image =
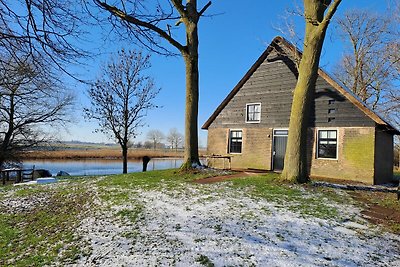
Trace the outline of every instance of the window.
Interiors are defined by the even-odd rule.
[[[247,104],[246,107],[246,122],[252,122],[250,123],[260,122],[261,112],[261,104],[259,103],[256,103],[252,104]]]
[[[230,131],[229,144],[229,153],[241,153],[242,151],[242,131],[240,130],[232,130]]]
[[[274,130],[274,136],[279,136],[277,135],[282,136],[288,136],[288,130]]]
[[[317,158],[337,159],[337,130],[319,130],[318,133],[318,145]]]

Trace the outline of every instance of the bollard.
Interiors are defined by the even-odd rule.
[[[149,162],[151,159],[150,157],[146,156],[145,156],[142,158],[143,162],[143,172],[146,172],[147,170],[147,166]]]
[[[397,190],[397,199],[399,202],[400,198],[400,183]]]

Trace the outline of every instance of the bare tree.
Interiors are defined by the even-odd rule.
[[[182,169],[191,168],[200,164],[198,152],[198,105],[199,89],[198,50],[198,23],[200,18],[211,4],[209,1],[199,12],[197,8],[197,0],[187,0],[185,5],[182,0],[165,0],[162,4],[158,1],[149,1],[145,3],[139,0],[116,1],[120,4],[109,4],[103,0],[94,0],[97,5],[111,14],[110,19],[117,30],[122,28],[127,33],[135,40],[142,45],[153,51],[163,54],[170,54],[172,53],[161,44],[160,39],[166,41],[171,45],[177,49],[184,59],[186,68],[186,101],[185,124],[185,151],[184,162]],[[182,23],[185,27],[185,37],[183,41],[179,41],[177,37],[172,34],[174,29],[177,29]]]
[[[377,109],[386,113],[387,109],[390,109],[391,100],[390,96],[394,94],[398,91],[395,84],[398,78],[396,69],[399,59],[395,54],[398,53],[396,41],[399,38],[394,29],[393,18],[383,16],[370,11],[354,10],[348,12],[338,19],[338,24],[340,29],[339,34],[345,42],[350,45],[350,51],[346,52],[341,62],[335,69],[334,73],[335,77],[351,90],[373,109]]]
[[[165,135],[159,130],[150,130],[147,134],[147,139],[152,142],[154,151],[157,147],[157,145],[161,143],[161,141],[165,139]]]
[[[147,149],[151,149],[153,146],[153,142],[151,141],[145,141],[144,144],[144,148]]]
[[[18,63],[14,58],[3,58],[0,62],[0,105],[0,168],[3,168],[5,163],[18,161],[23,152],[47,141],[50,136],[48,131],[51,126],[59,126],[68,121],[69,115],[73,102],[73,96],[67,92],[59,81],[52,78],[57,75],[49,75],[52,71],[47,65],[40,61],[38,56],[35,57],[35,64],[29,55],[24,58],[20,54]]]
[[[306,152],[308,120],[313,97],[313,93],[318,75],[319,62],[327,28],[341,1],[342,0],[304,0],[304,16],[306,25],[303,52],[299,66],[299,74],[296,86],[294,92],[289,125],[289,133],[284,168],[281,177],[286,180],[301,182],[305,182],[309,179],[308,175],[307,158]]]
[[[12,56],[16,62],[20,54],[15,51],[24,51],[24,58],[28,53],[30,57],[40,57],[40,60],[46,60],[64,70],[66,67],[65,63],[76,62],[77,58],[84,56],[87,53],[77,45],[83,40],[85,24],[89,23],[87,15],[84,15],[84,6],[71,0],[31,0],[27,1],[17,0],[0,0],[0,52]],[[36,61],[31,62],[33,65]]]
[[[123,167],[123,173],[127,173],[127,155],[130,142],[137,134],[138,129],[144,125],[144,118],[147,114],[148,110],[156,107],[153,102],[160,90],[154,86],[153,79],[143,73],[150,67],[149,56],[144,56],[141,52],[120,50],[117,57],[104,66],[100,76],[88,91],[89,96],[91,100],[91,107],[84,109],[86,118],[97,120],[100,126],[99,131],[116,139],[122,149]]]
[[[182,134],[178,132],[179,131],[175,128],[171,128],[167,136],[167,141],[171,144],[171,148],[177,150],[178,148],[182,143],[184,138]]]

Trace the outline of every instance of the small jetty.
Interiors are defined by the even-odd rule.
[[[16,167],[12,168],[2,169],[0,172],[1,177],[3,185],[8,184],[11,182],[17,183],[21,183],[27,181],[33,181],[34,179],[34,175],[35,167],[34,165],[31,169],[21,168]]]

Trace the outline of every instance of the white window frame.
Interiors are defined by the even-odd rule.
[[[228,136],[228,154],[238,154],[242,154],[243,150],[243,129],[229,129]],[[240,153],[238,152],[231,152],[231,132],[235,132],[234,131],[238,132],[239,130],[241,133],[241,151]]]
[[[245,122],[248,123],[260,123],[261,121],[261,103],[259,102],[255,103],[247,103],[246,106],[246,111]],[[248,107],[253,105],[259,105],[260,109],[259,118],[259,120],[249,121],[248,118]]]
[[[339,128],[316,128],[316,139],[315,137],[316,142],[315,151],[316,159],[325,160],[338,160],[339,156]],[[319,154],[319,131],[336,131],[336,158],[330,158],[320,157]]]

